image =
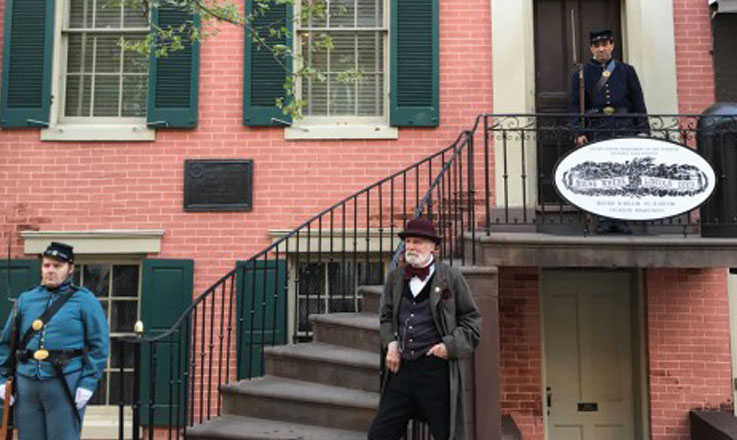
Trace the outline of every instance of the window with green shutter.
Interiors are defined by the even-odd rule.
[[[291,123],[291,118],[275,105],[277,99],[286,100],[286,93],[284,87],[285,81],[292,70],[292,61],[290,57],[275,57],[267,46],[272,46],[278,44],[292,46],[292,7],[284,3],[273,2],[268,4],[268,8],[262,11],[257,7],[254,13],[254,0],[246,0],[246,14],[253,14],[254,19],[251,23],[251,29],[258,35],[258,39],[254,40],[249,32],[245,32],[244,95],[243,124],[249,126],[281,126]],[[279,29],[283,27],[288,31],[279,35],[269,35],[269,29]]]
[[[0,113],[0,125],[4,127],[49,127],[42,134],[42,140],[153,140],[153,135],[146,134],[145,126],[156,128],[189,128],[197,125],[199,45],[185,38],[183,50],[172,51],[165,57],[150,57],[121,47],[119,41],[140,42],[151,32],[150,23],[139,2],[112,0],[62,0],[58,6],[53,0],[13,0],[8,3],[6,14],[4,61]],[[183,10],[163,7],[151,9],[151,20],[163,29],[199,23],[199,18]],[[62,53],[65,57],[56,65],[52,65],[52,53]],[[130,128],[129,139],[118,138],[125,135],[125,126]],[[64,16],[57,20],[54,11],[63,11]],[[53,76],[61,79],[51,89]],[[95,127],[105,128],[95,135]]]
[[[391,2],[391,92],[390,96],[391,106],[391,124],[397,126],[437,126],[439,122],[439,35],[438,0],[404,0]]]
[[[5,5],[4,40],[2,82],[0,94],[0,125],[4,128],[18,128],[47,126],[49,122],[49,108],[51,101],[51,58],[53,42],[54,0],[8,0]]]
[[[377,138],[382,124],[394,126],[436,127],[439,123],[439,0],[326,0],[326,16],[309,16],[302,20],[295,20],[294,37],[297,59],[320,71],[323,77],[307,76],[296,78],[295,96],[304,102],[303,119],[293,121],[298,128],[287,132],[287,138],[314,138],[309,132],[320,127],[371,126]],[[287,120],[273,104],[276,98],[284,96],[282,69],[269,52],[257,53],[256,44],[247,38],[244,82],[244,124],[280,126],[278,119]],[[329,35],[333,44],[328,48],[317,48],[313,44],[324,35]],[[278,18],[270,17],[262,22],[256,21],[254,26],[262,26]],[[302,10],[298,1],[293,15],[302,16]],[[362,132],[356,136],[375,137]],[[252,0],[246,0],[247,9],[251,7]],[[352,133],[344,132],[341,136],[352,137]],[[299,126],[306,132],[300,134]]]

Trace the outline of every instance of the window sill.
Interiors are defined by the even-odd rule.
[[[151,129],[141,124],[117,125],[119,124],[61,124],[46,128],[41,130],[41,141],[103,141],[126,142],[134,142],[155,141],[156,129]]]
[[[398,139],[398,128],[389,126],[385,123],[380,123],[370,124],[367,123],[363,124],[323,124],[317,125],[303,124],[285,128],[285,140],[320,140],[365,139]]]

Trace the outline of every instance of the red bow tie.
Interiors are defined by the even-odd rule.
[[[409,280],[413,277],[418,277],[423,282],[429,275],[431,265],[419,268],[407,264],[404,271],[403,278],[405,280]]]

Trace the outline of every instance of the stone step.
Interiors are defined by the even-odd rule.
[[[187,438],[199,440],[325,440],[366,440],[366,431],[352,431],[263,419],[229,415],[225,415],[187,430]]]
[[[372,285],[368,286],[359,286],[358,291],[362,298],[362,311],[368,313],[379,313],[379,309],[380,299],[384,288],[383,285]]]
[[[313,332],[313,341],[328,344],[341,346],[378,353],[380,348],[379,329],[379,319],[377,314],[361,313],[331,313],[333,314],[311,315],[310,320]]]
[[[379,393],[369,392],[272,376],[264,376],[257,379],[241,381],[233,384],[222,385],[221,389],[223,400],[223,413],[229,415],[252,417],[295,423],[366,432],[375,414],[379,399]]]
[[[282,377],[373,392],[378,392],[380,387],[379,370],[379,355],[372,352],[314,342],[301,344],[268,347],[264,349],[266,371],[267,375]]]

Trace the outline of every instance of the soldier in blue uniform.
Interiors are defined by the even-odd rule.
[[[20,440],[76,440],[80,438],[82,420],[87,403],[93,394],[105,368],[109,349],[109,330],[103,309],[93,293],[83,287],[73,285],[74,255],[72,246],[53,241],[42,254],[42,274],[41,285],[25,292],[20,295],[0,337],[0,396],[4,396],[10,356],[16,356],[15,418]],[[11,322],[14,318],[18,329],[17,351],[10,354],[9,339]]]
[[[581,114],[586,116],[573,118],[572,124],[576,132],[576,144],[580,146],[590,142],[603,140],[615,137],[625,137],[648,133],[647,111],[640,82],[634,67],[630,65],[614,59],[612,55],[615,46],[613,34],[610,30],[591,30],[590,35],[590,48],[593,58],[583,66],[584,90],[583,108],[581,109],[579,72],[573,73],[571,90],[570,113]],[[601,233],[631,233],[630,229],[620,220],[599,217],[596,232]]]

